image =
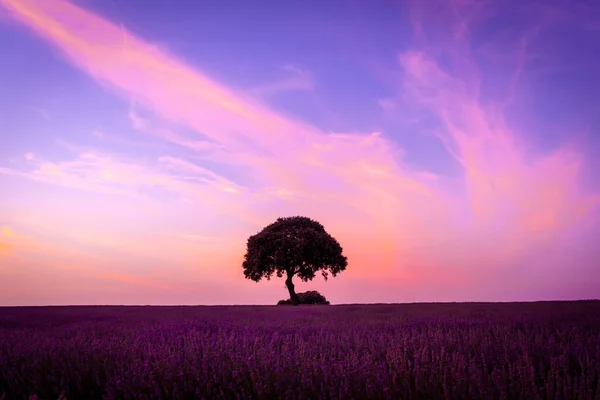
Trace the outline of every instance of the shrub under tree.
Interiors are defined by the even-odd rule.
[[[300,305],[304,304],[305,305],[329,305],[330,303],[326,298],[317,291],[309,291],[297,293],[298,300]],[[277,305],[291,305],[290,299],[286,299],[278,301]]]

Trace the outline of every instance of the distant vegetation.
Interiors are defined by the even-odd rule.
[[[330,303],[326,298],[317,291],[308,291],[306,292],[302,292],[297,294],[299,303],[301,305],[329,305]],[[291,305],[291,301],[288,299],[284,299],[286,300],[281,300],[276,304],[281,305]]]
[[[343,250],[340,244],[325,229],[322,224],[307,217],[297,216],[280,218],[256,234],[250,237],[247,242],[247,249],[242,266],[246,278],[258,282],[264,278],[270,280],[273,274],[280,278],[286,275],[285,283],[290,295],[290,304],[295,305],[300,304],[293,280],[294,275],[305,282],[312,280],[319,270],[326,281],[330,273],[334,277],[339,273],[345,270],[347,266],[347,258],[342,254]]]
[[[0,395],[9,400],[29,399],[34,393],[40,399],[94,400],[107,399],[510,399],[600,399],[600,301],[517,304],[452,304],[362,305],[315,307],[240,306],[236,307],[90,307],[0,308]]]

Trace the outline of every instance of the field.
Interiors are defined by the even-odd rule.
[[[323,306],[139,307],[88,306],[78,307],[0,308],[0,393],[6,400],[36,398],[41,399],[330,399],[600,399],[600,301],[576,302],[428,304]]]

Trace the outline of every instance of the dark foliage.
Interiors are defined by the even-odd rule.
[[[304,292],[297,293],[300,306],[301,305],[329,305],[330,303],[326,298],[317,291],[308,291]],[[288,299],[280,300],[276,305],[291,305],[291,301]]]
[[[291,304],[297,305],[298,301],[292,281],[293,276],[297,276],[304,282],[311,281],[319,270],[326,281],[330,273],[334,277],[347,268],[347,258],[342,254],[343,250],[340,244],[325,229],[322,224],[307,217],[296,216],[279,219],[248,239],[247,244],[247,249],[242,266],[246,278],[257,282],[264,278],[269,280],[274,274],[278,277],[286,276],[286,285],[290,293]]]
[[[600,301],[551,303],[359,305],[316,307],[239,306],[235,307],[80,307],[0,308],[0,396],[8,400],[28,399],[35,394],[40,399],[86,400],[141,399],[479,399],[600,399]]]

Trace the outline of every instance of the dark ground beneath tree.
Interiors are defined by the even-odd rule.
[[[412,399],[427,398],[594,399],[600,397],[600,301],[579,302],[358,305],[285,307],[269,306],[193,307],[78,307],[0,308],[0,398],[3,392],[7,399],[25,399],[34,394],[40,399],[57,399],[62,393],[66,399],[202,399],[276,399]]]

